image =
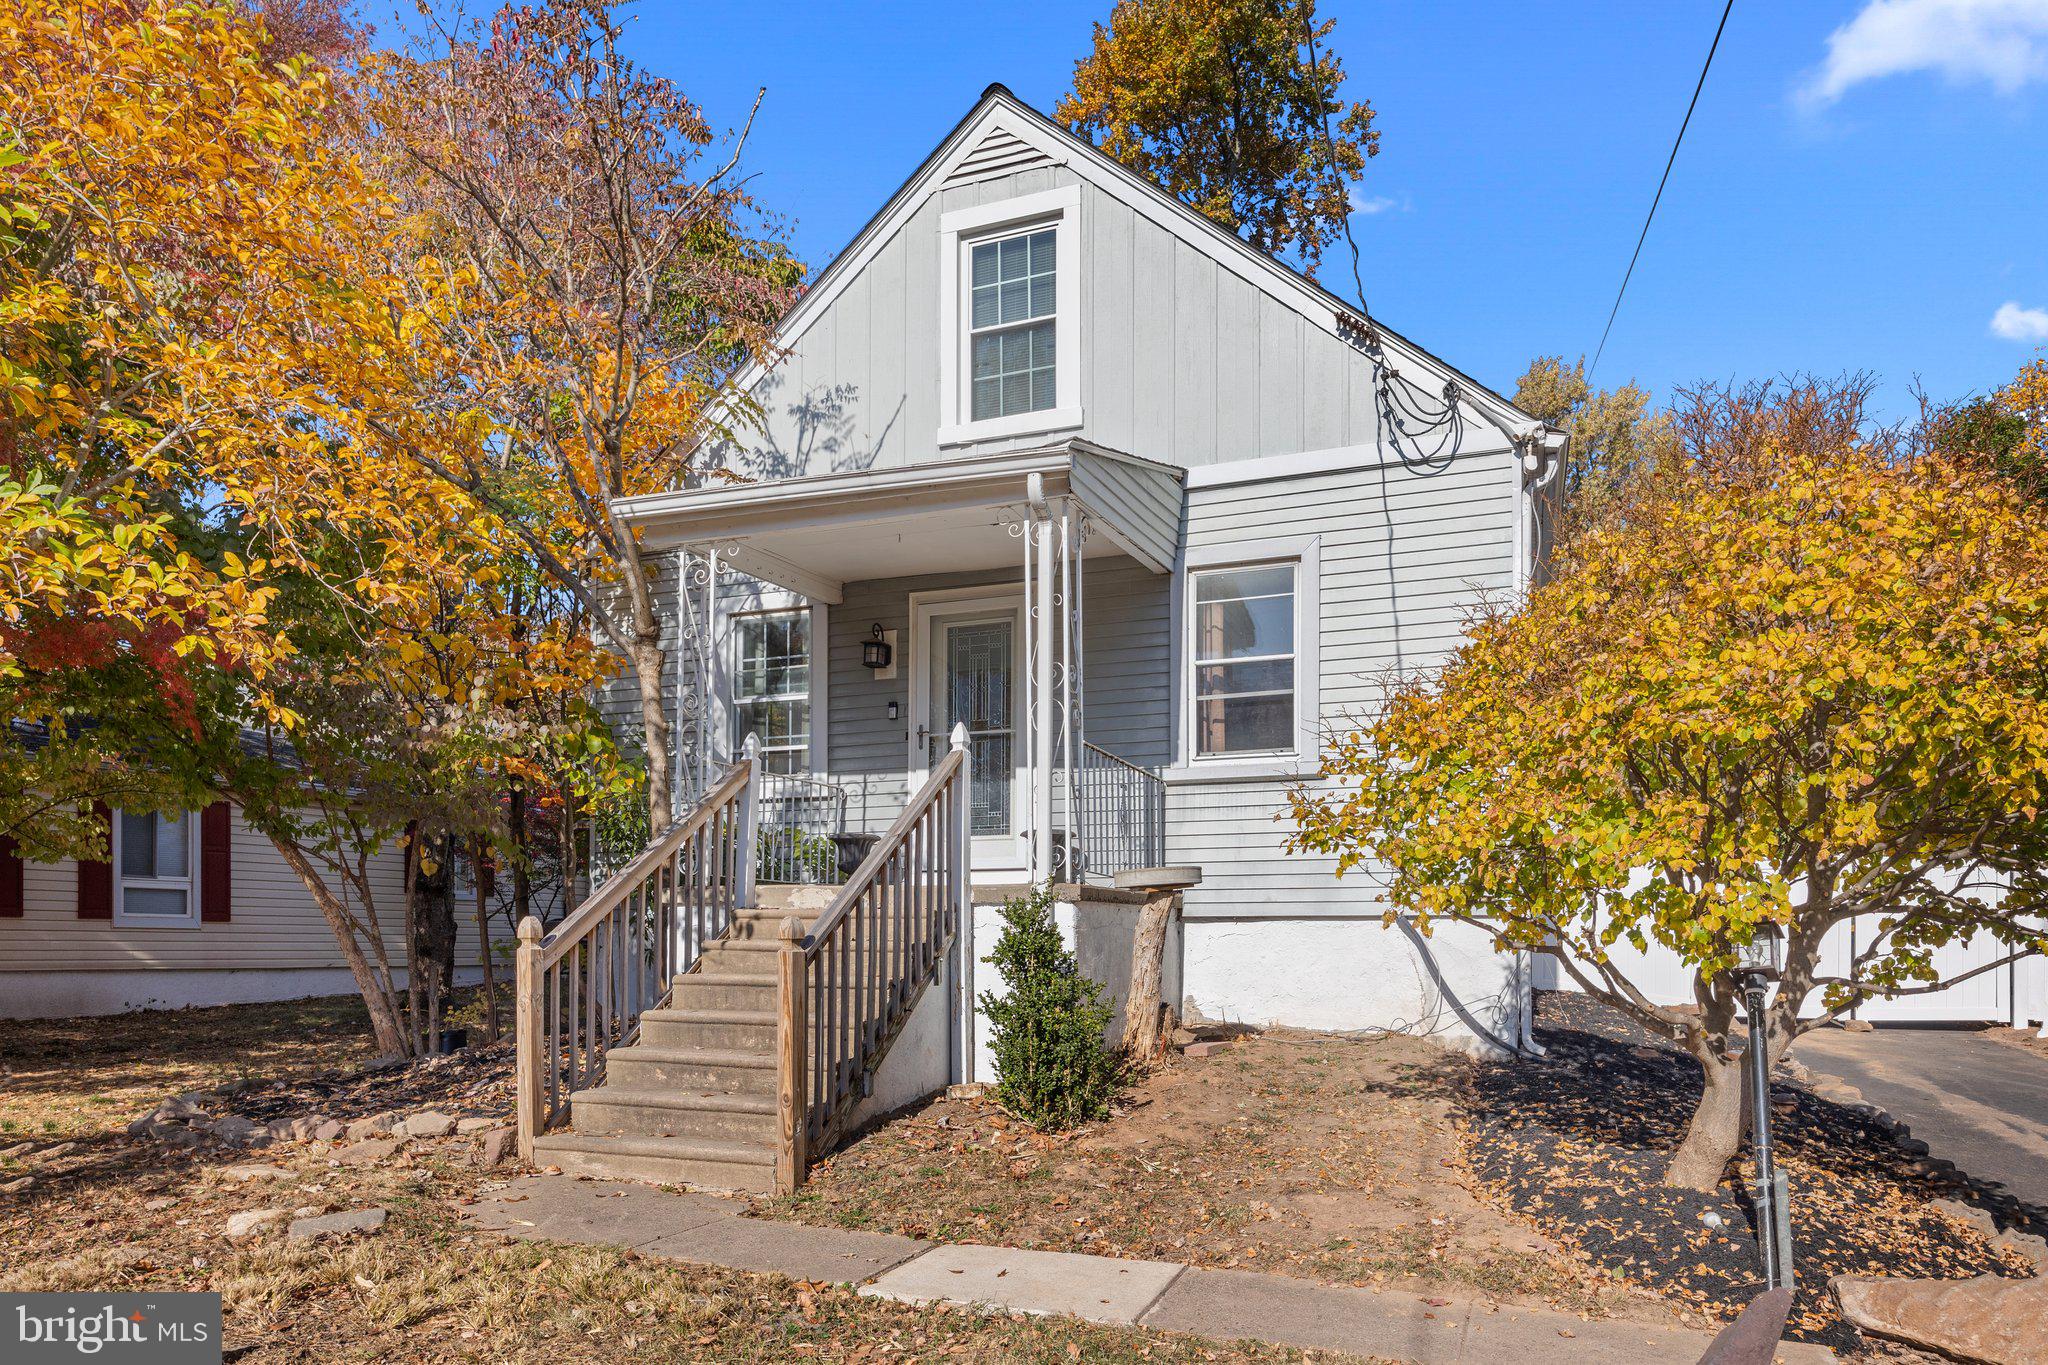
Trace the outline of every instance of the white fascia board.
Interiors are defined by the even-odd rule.
[[[1398,447],[1385,443],[1362,444],[1191,467],[1186,474],[1185,486],[1191,491],[1212,488],[1350,472],[1365,471],[1403,463]],[[1511,448],[1499,440],[1490,443],[1461,446],[1452,457],[1461,460],[1483,455],[1498,454]]]
[[[767,531],[851,523],[1014,500],[1022,496],[1024,478],[1035,472],[1046,477],[1049,492],[1064,493],[1072,457],[1064,447],[1007,453],[873,471],[847,472],[708,489],[677,490],[622,499],[614,504],[627,524],[643,529],[650,547],[706,542]]]

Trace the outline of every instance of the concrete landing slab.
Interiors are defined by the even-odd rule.
[[[1177,1264],[975,1245],[938,1246],[917,1259],[888,1272],[860,1292],[867,1295],[920,1304],[982,1305],[1032,1314],[1064,1314],[1100,1323],[1135,1324],[1185,1269]]]
[[[634,1183],[533,1177],[516,1182],[465,1210],[464,1217],[478,1227],[524,1238],[634,1248],[733,1217],[732,1204],[712,1196],[667,1191]]]
[[[637,1248],[644,1254],[743,1270],[784,1275],[793,1279],[856,1284],[903,1264],[927,1249],[929,1243],[901,1236],[855,1232],[738,1217],[730,1213],[714,1221],[642,1243]]]

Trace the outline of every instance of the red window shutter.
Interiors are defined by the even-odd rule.
[[[487,848],[481,851],[476,861],[478,887],[483,897],[487,900],[495,896],[495,854]]]
[[[25,912],[24,862],[18,855],[18,843],[12,836],[0,836],[0,918],[20,918]]]
[[[231,921],[232,848],[231,806],[225,802],[216,802],[205,808],[201,815],[200,832],[200,919],[204,924]]]
[[[85,920],[111,920],[113,916],[114,881],[111,861],[81,861],[77,863],[76,917]],[[110,851],[112,814],[106,803],[94,803],[94,818],[107,829]]]

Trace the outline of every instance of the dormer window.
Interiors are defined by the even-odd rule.
[[[1057,294],[1056,229],[1046,228],[971,244],[970,341],[973,422],[1056,407],[1056,336]]]
[[[1045,435],[1081,426],[1078,377],[1081,335],[1078,309],[1081,194],[1076,186],[946,212],[940,216],[940,445],[959,446],[986,440]]]

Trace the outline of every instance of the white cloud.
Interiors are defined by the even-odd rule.
[[[2048,309],[2024,308],[2015,301],[2008,301],[1998,308],[1991,319],[1990,328],[1994,335],[2007,340],[2022,342],[2048,341]]]
[[[1366,196],[1354,190],[1351,195],[1350,204],[1351,212],[1355,215],[1371,216],[1395,210],[1406,211],[1409,205],[1406,195],[1398,199],[1388,196]]]
[[[1799,93],[1800,101],[1810,107],[1832,104],[1851,88],[1866,81],[1914,71],[1937,71],[1957,84],[1983,80],[2003,95],[2014,93],[2032,81],[2048,80],[2048,0],[1869,0],[1856,16],[1829,36],[1827,57]]]

